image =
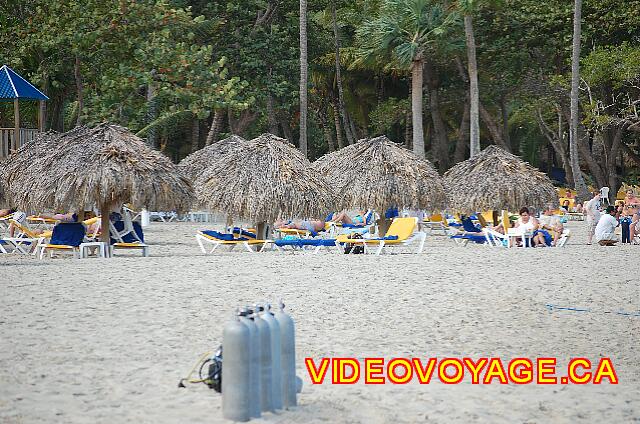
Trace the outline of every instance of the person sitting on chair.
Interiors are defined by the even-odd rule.
[[[533,243],[535,247],[539,247],[552,246],[554,240],[557,240],[563,232],[563,226],[559,218],[553,214],[553,207],[547,206],[544,211],[542,216],[539,219],[539,228],[533,232]]]
[[[624,202],[627,208],[627,215],[631,217],[631,221],[629,230],[629,234],[631,242],[633,242],[636,235],[640,233],[640,199],[635,195],[632,189],[627,190]]]
[[[615,234],[615,229],[619,224],[618,219],[618,213],[616,207],[610,204],[606,209],[606,213],[602,215],[596,226],[594,236],[595,240],[602,246],[610,246],[615,245],[618,241],[617,237]]]

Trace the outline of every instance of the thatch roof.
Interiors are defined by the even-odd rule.
[[[210,167],[213,162],[215,162],[217,156],[232,148],[236,147],[238,142],[239,143],[246,141],[244,138],[236,135],[231,135],[231,136],[198,150],[184,158],[178,165],[179,168],[182,173],[193,181],[206,169]]]
[[[314,163],[314,167],[329,179],[331,183],[337,187],[337,193],[343,208],[372,209],[383,212],[390,207],[436,210],[441,210],[446,206],[447,200],[442,179],[429,161],[417,157],[414,153],[391,141],[384,136],[361,140],[354,144],[321,157]]]
[[[325,179],[312,170],[309,162],[300,151],[283,139],[270,134],[264,134],[254,139],[240,143],[241,148],[230,149],[213,157],[210,165],[194,184],[198,201],[213,211],[222,212],[237,218],[246,219],[256,222],[272,222],[279,218],[322,218],[335,208],[335,196]]]
[[[23,146],[9,157],[3,171],[8,199],[14,207],[30,211],[49,209],[64,211],[79,210],[96,205],[100,207],[108,205],[113,206],[128,202],[138,207],[145,206],[152,209],[170,210],[187,208],[191,199],[191,186],[188,180],[179,173],[176,166],[163,154],[150,148],[139,138],[123,127],[105,123],[93,128],[80,127],[63,134],[46,134]]]
[[[447,185],[450,199],[450,209],[458,212],[467,213],[482,211],[505,209],[515,211],[523,207],[529,207],[542,208],[548,205],[556,205],[558,201],[557,193],[551,181],[546,175],[514,155],[492,144],[475,157],[458,164],[445,173],[445,184]]]

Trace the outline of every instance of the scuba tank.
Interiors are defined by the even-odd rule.
[[[246,367],[249,369],[250,381],[249,393],[250,401],[250,416],[253,418],[258,418],[261,416],[260,383],[261,370],[260,363],[260,340],[257,327],[253,320],[249,318],[250,310],[246,307],[240,311],[240,321],[249,329],[250,335],[250,346],[249,351],[250,357]]]
[[[229,321],[225,326],[223,330],[223,343],[225,355],[222,379],[222,409],[224,418],[231,420],[244,422],[250,420],[250,400],[249,391],[250,385],[248,364],[250,356],[249,352],[250,348],[250,332],[246,325],[243,324],[238,316],[234,316],[233,320]]]
[[[260,381],[261,395],[261,411],[274,411],[272,396],[272,380],[271,375],[272,371],[271,364],[271,335],[270,328],[267,322],[259,316],[264,308],[254,304],[254,312],[253,317],[260,336],[260,341],[261,349],[260,353],[261,375]]]
[[[281,340],[279,324],[270,310],[272,305],[265,303],[264,306],[264,311],[261,318],[266,321],[269,326],[271,335],[271,354],[272,376],[272,393],[273,409],[283,409],[281,366]]]
[[[280,327],[281,343],[281,358],[283,403],[285,408],[293,407],[297,405],[296,395],[297,391],[295,357],[295,329],[293,320],[284,310],[284,303],[280,300],[279,309],[274,315]]]

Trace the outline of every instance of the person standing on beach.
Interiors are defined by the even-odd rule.
[[[586,214],[586,218],[588,234],[588,239],[587,244],[591,246],[595,230],[601,215],[599,210],[600,204],[600,200],[601,196],[599,192],[593,192],[594,197],[585,204],[584,209]]]
[[[608,205],[605,214],[601,217],[596,227],[594,236],[596,241],[602,246],[611,246],[618,242],[618,240],[615,234],[615,229],[619,224],[618,219],[618,212],[616,207],[612,205]]]

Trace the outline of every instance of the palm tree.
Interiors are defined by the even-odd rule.
[[[464,16],[464,25],[468,62],[468,71],[470,87],[469,89],[470,97],[469,96],[470,104],[470,157],[473,157],[480,152],[480,137],[479,114],[479,99],[478,72],[476,56],[476,48],[473,24],[473,14],[474,10],[478,5],[478,0],[460,0],[459,6]]]
[[[308,70],[307,47],[307,0],[300,0],[300,22],[299,26],[300,38],[300,131],[299,148],[306,157],[307,155],[307,121],[308,99]]]
[[[374,62],[386,64],[387,68],[395,66],[411,71],[411,94],[412,110],[413,150],[420,157],[425,157],[423,126],[422,122],[423,108],[422,104],[423,94],[423,66],[453,22],[455,15],[447,14],[443,6],[434,0],[388,0],[382,6],[378,18],[364,23],[356,32],[359,48],[357,62]]]
[[[586,200],[588,196],[588,190],[581,173],[578,152],[578,145],[579,103],[579,92],[580,70],[579,66],[581,42],[581,16],[582,0],[575,0],[574,13],[574,26],[572,52],[572,66],[570,104],[570,161],[575,187],[578,192],[578,198],[582,200]]]

